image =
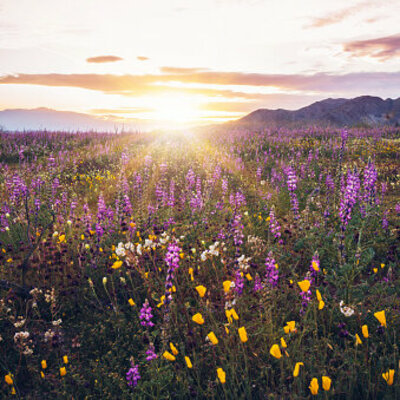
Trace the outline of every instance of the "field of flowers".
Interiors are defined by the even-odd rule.
[[[320,399],[400,399],[400,130],[395,128],[334,130],[316,128],[305,130],[278,130],[255,133],[239,131],[190,135],[63,133],[1,133],[0,144],[0,397],[24,399]]]

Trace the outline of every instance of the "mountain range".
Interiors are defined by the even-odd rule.
[[[262,129],[266,127],[300,127],[316,125],[321,126],[343,127],[360,126],[365,126],[400,125],[400,98],[394,100],[390,99],[383,100],[379,97],[369,96],[362,96],[351,99],[340,98],[336,99],[329,98],[312,104],[294,111],[282,109],[271,110],[269,109],[259,109],[236,121],[227,123],[236,128]]]
[[[379,97],[369,96],[361,96],[351,99],[339,98],[335,99],[329,98],[296,110],[274,109],[259,109],[237,120],[212,127],[219,129],[264,129],[270,127],[283,127],[290,128],[312,126],[312,125],[338,127],[365,126],[400,125],[400,98],[383,100]],[[0,111],[0,129],[12,131],[17,130],[34,130],[45,129],[55,131],[59,130],[76,131],[92,130],[97,131],[146,130],[151,130],[151,122],[142,120],[122,120],[112,116],[95,116],[88,114],[74,112],[58,111],[46,108],[39,108],[35,109],[12,109]]]

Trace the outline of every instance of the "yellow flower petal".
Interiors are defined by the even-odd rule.
[[[310,383],[309,388],[312,395],[317,395],[319,390],[319,386],[317,378],[313,378]]]
[[[195,287],[197,288],[195,288],[201,298],[203,298],[207,290],[207,288],[201,285],[197,286]]]
[[[227,280],[223,282],[223,288],[225,293],[228,293],[230,289],[231,285],[231,281],[229,280]]]
[[[270,354],[274,357],[278,359],[279,359],[283,356],[282,355],[280,348],[277,344],[273,344],[270,350]]]
[[[298,282],[298,284],[300,288],[303,292],[307,292],[309,290],[310,286],[310,281],[308,280],[305,280]]]
[[[364,338],[368,338],[369,336],[368,327],[367,325],[363,325],[362,328],[362,333],[364,337]]]
[[[217,368],[217,374],[219,381],[220,379],[221,384],[224,384],[226,381],[226,375],[225,371],[221,368]]]
[[[174,355],[178,355],[178,353],[179,353],[177,349],[172,342],[171,344],[170,342],[170,348],[173,354]]]
[[[374,317],[380,322],[382,326],[386,327],[386,321],[385,310],[384,310],[374,313]]]
[[[329,391],[331,387],[332,379],[327,376],[322,376],[322,386],[324,390],[325,391]]]
[[[304,363],[302,362],[297,362],[295,365],[294,371],[293,372],[293,376],[296,377],[299,375],[300,370],[300,366],[304,366]]]
[[[60,370],[60,375],[61,377],[65,376],[67,372],[65,367],[61,367]]]
[[[187,356],[185,356],[185,361],[188,368],[191,369],[193,366],[189,357]]]
[[[115,261],[112,266],[113,269],[118,269],[122,266],[123,262],[124,261]]]
[[[362,342],[358,334],[355,335],[356,339],[356,345],[362,344]]]
[[[200,313],[196,313],[192,318],[193,321],[200,325],[204,324],[204,320],[202,314]]]
[[[388,369],[390,370],[382,374],[383,379],[386,381],[389,386],[393,385],[394,377],[395,370],[393,369]]]
[[[163,357],[169,361],[174,361],[176,360],[175,356],[170,353],[167,351],[166,351],[163,353]]]
[[[214,332],[211,331],[207,336],[209,340],[210,340],[213,345],[217,345],[219,341]]]
[[[248,341],[248,338],[247,333],[245,327],[240,327],[238,330],[239,335],[242,342],[244,343]]]

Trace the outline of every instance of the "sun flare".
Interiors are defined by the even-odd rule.
[[[186,96],[168,95],[152,99],[152,105],[154,110],[151,114],[151,117],[156,120],[169,122],[175,124],[186,124],[191,123],[199,119],[201,115],[197,102],[193,98]]]

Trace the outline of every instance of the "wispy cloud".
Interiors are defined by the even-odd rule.
[[[388,59],[400,56],[400,34],[391,36],[383,37],[373,39],[363,40],[354,41],[346,43],[343,46],[344,51],[352,53],[352,55],[357,56],[367,56],[371,57],[376,58],[383,61]]]
[[[362,11],[369,7],[375,3],[368,1],[362,3],[356,4],[335,12],[332,12],[324,16],[318,17],[313,18],[310,23],[305,26],[308,28],[317,28],[339,23],[348,18],[353,16],[361,11]]]
[[[102,55],[100,56],[90,57],[85,60],[89,63],[104,63],[115,62],[123,60],[123,58],[117,56],[111,55]]]
[[[230,98],[255,99],[264,97],[266,88],[275,88],[287,93],[308,94],[338,93],[343,94],[375,92],[380,89],[389,87],[400,90],[400,72],[365,72],[342,74],[319,73],[315,74],[269,74],[234,72],[212,71],[200,71],[196,69],[186,69],[180,73],[178,68],[174,73],[167,73],[164,67],[164,73],[141,75],[83,74],[21,74],[0,76],[0,84],[25,84],[58,87],[74,87],[98,91],[105,93],[132,96],[150,95],[168,92],[198,94],[209,96],[217,96]],[[390,50],[382,50],[387,55]],[[178,82],[178,86],[170,84]]]

